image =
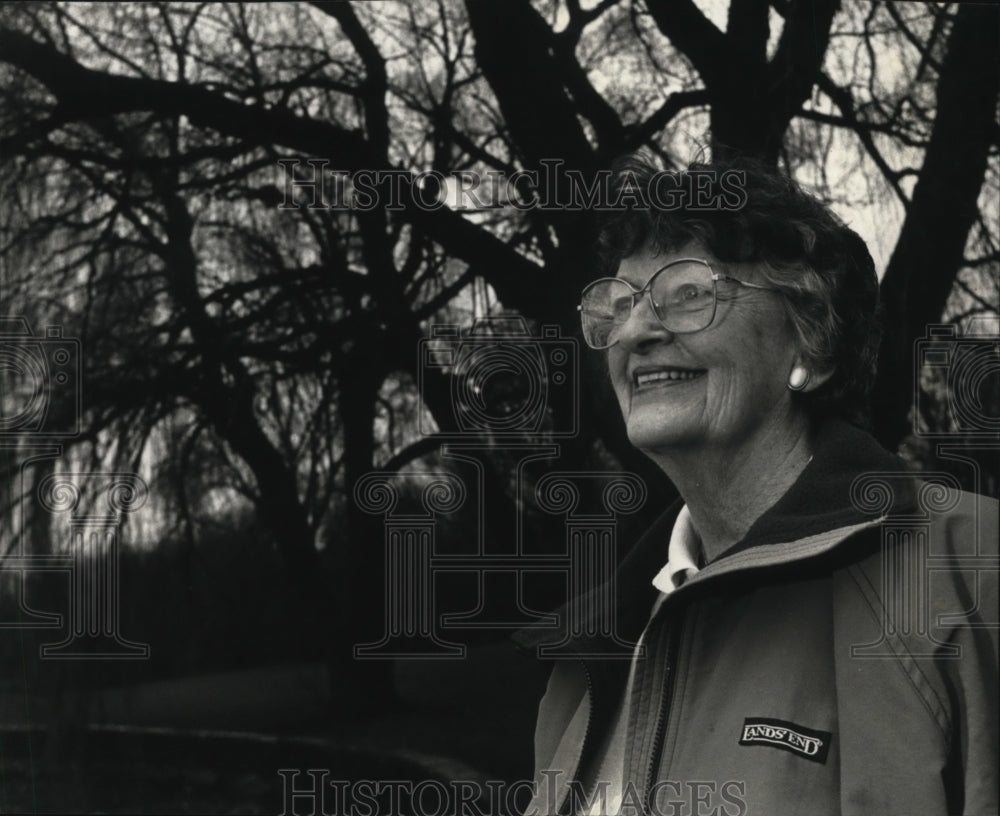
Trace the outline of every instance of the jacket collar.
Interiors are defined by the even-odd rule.
[[[883,513],[903,513],[916,504],[912,480],[899,478],[909,473],[903,461],[880,446],[873,437],[857,427],[841,420],[830,420],[819,429],[812,459],[789,490],[755,522],[744,538],[720,556],[720,560],[754,547],[772,546],[870,522],[873,517],[870,490],[887,489],[888,506],[881,508]],[[870,476],[870,485],[857,480]]]
[[[745,537],[674,592],[668,600],[687,597],[723,575],[732,576],[766,568],[775,571],[793,569],[810,559],[845,549],[844,542],[858,532],[878,525],[889,514],[909,513],[916,504],[914,482],[902,460],[881,448],[868,433],[841,420],[828,420],[818,431],[813,457],[791,488],[753,524]],[[613,652],[629,658],[631,654],[620,641],[634,644],[645,626],[657,592],[651,581],[663,565],[671,530],[683,503],[679,499],[661,515],[624,558],[610,583],[569,602],[558,610],[559,628],[526,627],[512,636],[517,645],[530,650],[541,645],[564,644],[569,652],[609,656]],[[605,606],[612,591],[616,636],[613,649],[606,634],[580,635],[569,632],[570,621],[591,621],[595,625],[582,627],[587,632],[600,632],[596,619]],[[877,506],[870,491],[886,500]],[[850,558],[852,552],[840,552],[842,556]]]

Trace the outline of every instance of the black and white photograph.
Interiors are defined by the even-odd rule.
[[[276,816],[996,816],[1000,808],[998,529],[1000,458],[1000,4],[884,0],[322,0],[318,2],[0,2],[0,814],[272,814]]]

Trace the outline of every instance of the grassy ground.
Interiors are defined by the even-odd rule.
[[[417,764],[358,751],[284,739],[271,744],[242,737],[184,733],[147,733],[125,730],[108,732],[95,730],[74,738],[76,757],[48,757],[44,738],[34,738],[36,752],[18,753],[28,759],[4,759],[0,781],[0,808],[5,813],[111,813],[134,814],[279,813],[286,810],[286,792],[278,768],[328,769],[330,779],[426,779],[426,771]],[[290,812],[312,813],[309,801],[301,802]],[[13,739],[8,731],[5,741],[9,750],[19,737],[26,741],[28,734],[23,732]],[[333,800],[319,812],[332,814],[338,811]]]
[[[532,729],[537,701],[545,686],[543,669],[505,643],[470,647],[468,658],[458,661],[404,661],[394,668],[401,707],[339,729],[324,724],[328,695],[323,669],[315,665],[279,666],[107,689],[88,699],[92,722],[104,729],[61,734],[49,700],[27,693],[8,675],[0,701],[0,810],[6,813],[281,813],[284,784],[277,772],[279,768],[329,768],[333,779],[530,779]],[[218,732],[252,732],[259,737],[220,736]]]

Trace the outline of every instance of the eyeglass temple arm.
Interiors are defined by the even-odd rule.
[[[735,278],[717,273],[713,271],[712,274],[713,280],[730,282],[749,288],[767,291],[780,291],[773,287],[751,283]]]

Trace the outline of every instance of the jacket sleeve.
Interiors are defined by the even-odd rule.
[[[558,804],[565,796],[569,781],[577,771],[590,713],[590,705],[585,672],[577,660],[555,660],[545,693],[540,701],[534,739],[534,796],[525,812],[526,816],[545,816],[555,813]]]
[[[940,492],[928,513],[883,522],[880,552],[840,574],[835,586],[835,634],[842,810],[844,815],[873,813],[983,816],[998,813],[997,503],[991,499],[956,491]]]
[[[1000,716],[998,712],[998,612],[1000,605],[998,597],[997,546],[998,538],[997,501],[964,493],[961,504],[946,520],[947,530],[940,539],[948,544],[954,568],[943,570],[941,576],[932,575],[932,615],[938,608],[937,620],[931,620],[932,631],[941,631],[936,637],[955,647],[955,658],[937,661],[947,688],[952,715],[954,763],[950,781],[961,793],[963,814],[998,814],[998,739]]]

